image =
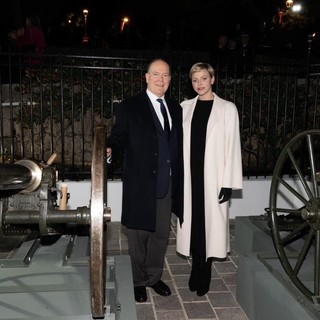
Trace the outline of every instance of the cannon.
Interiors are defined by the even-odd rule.
[[[265,213],[257,216],[241,217],[236,218],[236,241],[239,258],[239,263],[237,283],[237,299],[250,319],[308,319],[319,319],[320,313],[320,130],[307,130],[297,134],[282,149],[276,162],[270,185],[269,198],[269,207],[265,208]]]
[[[99,125],[95,128],[93,144],[91,172],[91,197],[89,207],[79,207],[74,210],[67,210],[58,206],[58,198],[61,198],[60,203],[66,203],[68,194],[57,188],[56,182],[57,178],[56,171],[53,165],[56,155],[52,155],[46,163],[37,163],[28,159],[24,159],[8,164],[0,164],[0,237],[23,236],[32,243],[21,257],[17,259],[1,259],[0,265],[9,269],[6,276],[4,269],[0,269],[0,283],[6,283],[13,273],[13,267],[24,269],[32,266],[33,260],[37,253],[41,242],[55,245],[44,260],[52,259],[53,264],[72,266],[68,275],[63,275],[65,281],[73,281],[79,269],[81,284],[76,284],[76,294],[79,300],[75,305],[79,304],[77,308],[81,309],[81,301],[79,292],[82,292],[87,285],[83,279],[87,277],[86,273],[88,269],[90,286],[90,318],[84,317],[83,319],[119,319],[119,306],[116,301],[117,287],[108,298],[113,301],[106,301],[106,278],[112,278],[115,283],[115,275],[110,273],[115,272],[114,259],[106,256],[105,240],[106,226],[111,219],[111,210],[106,206],[107,194],[105,184],[107,180],[106,175],[105,143],[106,135],[106,125]],[[44,267],[35,269],[38,274],[46,273],[52,270],[51,274],[61,273],[48,265],[45,261]],[[62,261],[53,259],[60,250],[64,251]],[[17,271],[18,277],[28,277],[20,271]],[[131,274],[130,262],[125,261]],[[81,253],[72,258],[73,251]],[[47,285],[46,291],[55,291]],[[85,247],[88,247],[89,255],[87,256]],[[61,235],[67,235],[62,242]],[[112,263],[107,269],[107,261]],[[33,311],[23,311],[25,315]],[[5,290],[0,288],[0,295]],[[75,319],[82,319],[79,314]],[[130,295],[130,289],[125,293]],[[86,236],[80,238],[78,234]],[[35,315],[29,317],[35,319]],[[35,265],[40,263],[35,261]]]
[[[269,224],[271,228],[273,242],[280,261],[285,271],[292,282],[303,295],[303,297],[319,309],[320,299],[320,191],[319,187],[320,183],[320,130],[308,130],[297,135],[285,146],[280,154],[273,173],[270,192]],[[292,197],[286,206],[279,204],[279,198],[284,187]],[[289,174],[297,180],[292,185],[285,181],[284,174]],[[307,269],[309,274],[306,277]],[[309,276],[311,271],[312,277]]]

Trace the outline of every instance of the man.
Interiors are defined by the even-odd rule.
[[[157,293],[163,296],[169,296],[171,293],[170,289],[161,279],[169,234],[172,211],[179,217],[182,210],[181,181],[183,175],[182,158],[182,132],[181,109],[180,105],[165,96],[171,80],[170,67],[163,59],[156,59],[149,64],[145,77],[148,89],[138,95],[125,100],[119,105],[115,123],[107,140],[107,157],[123,151],[124,155],[122,212],[121,222],[126,228],[132,266],[135,300],[144,303],[147,299],[146,287],[151,287]],[[161,102],[163,102],[170,133],[165,131],[165,121],[161,111]]]

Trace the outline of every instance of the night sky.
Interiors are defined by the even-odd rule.
[[[224,33],[234,36],[242,32],[248,33],[253,39],[258,38],[260,34],[271,29],[272,18],[277,12],[279,7],[285,7],[285,0],[204,0],[200,1],[190,0],[164,0],[157,2],[146,0],[135,1],[131,0],[110,0],[106,1],[100,0],[9,0],[2,3],[2,9],[0,13],[0,26],[2,30],[19,25],[24,21],[24,16],[30,12],[34,12],[39,15],[45,31],[61,22],[70,11],[80,14],[85,7],[89,10],[87,29],[91,36],[98,29],[103,35],[113,22],[121,20],[125,16],[129,17],[131,30],[138,30],[145,36],[149,38],[155,38],[164,33],[167,27],[171,30],[173,42],[184,37],[184,41],[197,42],[196,46],[201,50],[211,46],[219,34]],[[314,29],[319,29],[320,0],[304,0],[303,4],[311,6],[317,6],[314,12],[318,12],[317,20],[311,23]]]

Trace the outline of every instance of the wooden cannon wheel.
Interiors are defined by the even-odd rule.
[[[106,153],[105,143],[106,137],[106,129],[105,125],[98,125],[95,129],[93,147],[93,151],[91,171],[91,194],[90,215],[91,219],[90,228],[90,277],[91,299],[92,314],[93,318],[104,318],[105,310],[105,277],[106,263],[104,243],[104,222],[103,218],[106,207],[106,194],[105,190],[106,174],[106,161],[105,157]]]
[[[313,301],[315,297],[319,296],[320,276],[320,200],[319,196],[320,168],[320,130],[309,130],[296,135],[284,148],[280,154],[276,164],[271,183],[270,200],[270,212],[272,235],[275,248],[280,261],[284,269],[292,282],[305,296],[309,300]],[[303,270],[309,262],[314,263],[314,268],[308,268],[314,271],[312,284],[310,286],[310,279],[306,281]],[[280,204],[283,196],[283,190],[289,191],[290,196],[285,199],[288,205]],[[290,176],[296,178],[293,182],[289,182],[285,181],[285,174],[290,174]]]

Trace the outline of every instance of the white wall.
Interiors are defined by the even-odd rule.
[[[265,213],[265,208],[269,208],[269,204],[270,190],[272,177],[263,178],[256,178],[244,179],[242,190],[233,191],[233,195],[230,204],[230,218],[234,218],[237,216],[260,215]],[[91,183],[89,180],[80,182],[70,181],[65,181],[68,186],[68,192],[70,195],[67,205],[67,209],[75,209],[79,207],[85,206],[89,207],[91,190]],[[107,186],[107,204],[111,209],[111,221],[120,221],[121,215],[122,187],[122,181],[108,181]],[[277,192],[278,196],[277,208],[283,206],[287,208],[290,207],[296,207],[302,205],[288,190],[281,186]],[[299,181],[288,178],[284,180],[295,187],[300,194],[304,194]],[[59,180],[58,187],[62,184]]]
[[[67,184],[70,197],[67,204],[67,209],[76,209],[84,206],[89,207],[90,203],[91,193],[91,180],[77,182],[73,181],[63,181]],[[111,221],[120,221],[121,215],[122,188],[122,181],[107,181],[107,206],[111,208]],[[61,186],[61,180],[57,184],[58,188]]]

